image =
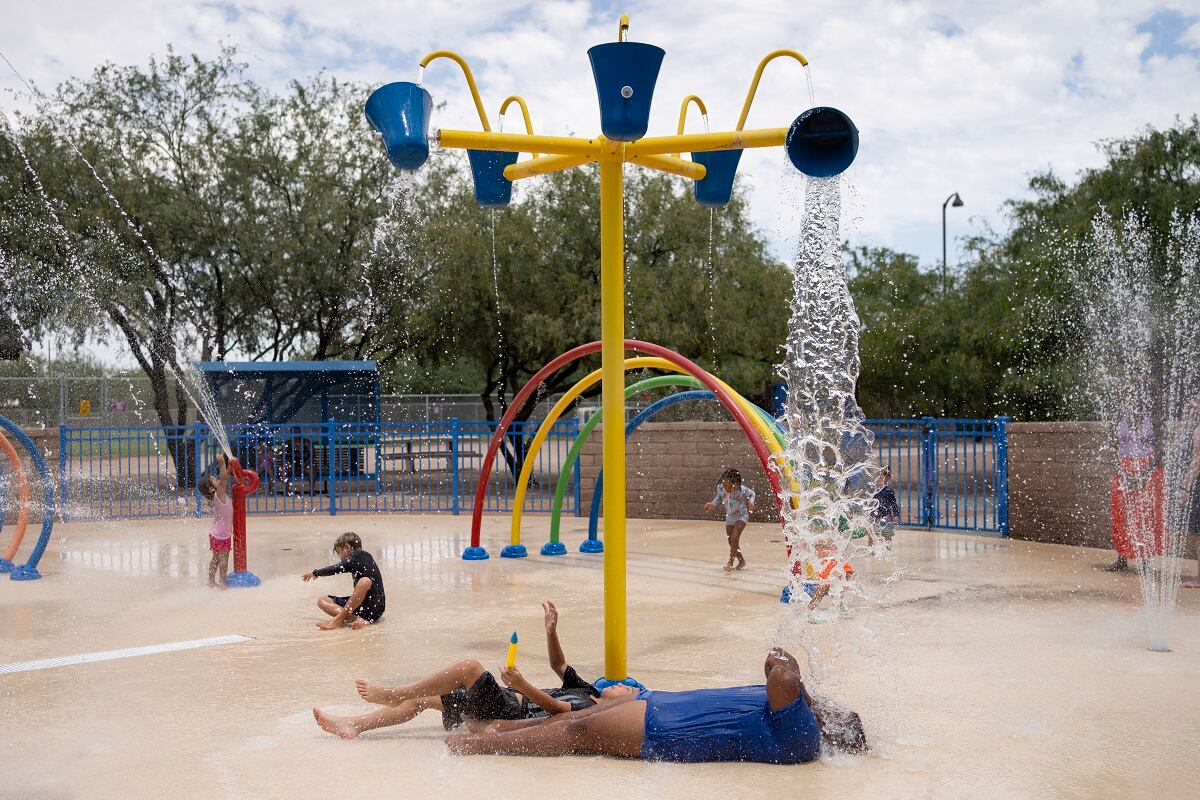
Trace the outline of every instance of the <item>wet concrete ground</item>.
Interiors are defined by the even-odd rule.
[[[871,600],[858,602],[855,618],[794,631],[778,601],[783,555],[776,525],[752,525],[742,540],[751,567],[731,576],[722,572],[724,537],[720,523],[630,521],[629,645],[632,674],[655,689],[760,683],[762,657],[779,630],[808,670],[810,689],[835,695],[860,710],[875,749],[862,758],[836,757],[805,766],[651,764],[603,758],[454,758],[443,745],[440,717],[429,711],[408,725],[342,742],[314,726],[312,705],[343,712],[367,709],[353,691],[354,677],[400,682],[469,655],[498,666],[511,630],[521,634],[520,665],[527,676],[549,686],[538,600],[552,598],[561,608],[561,636],[571,662],[586,676],[601,673],[601,558],[574,553],[586,521],[569,520],[564,534],[571,556],[463,563],[468,516],[252,517],[250,566],[264,581],[258,589],[216,591],[205,588],[205,521],[62,524],[42,564],[44,580],[22,584],[0,579],[0,660],[3,664],[239,634],[250,641],[0,675],[0,798],[127,798],[517,797],[726,798],[765,797],[1198,797],[1200,789],[1200,592],[1183,590],[1169,655],[1148,652],[1135,577],[1098,572],[1109,552],[1014,542],[972,535],[901,531],[896,540],[897,576],[887,560],[859,559],[854,563]],[[355,529],[383,567],[389,609],[382,624],[362,632],[319,632],[316,596],[349,592],[345,575],[304,584],[299,575],[334,560],[329,548],[338,531]],[[487,518],[484,541],[496,556],[507,532],[507,517]],[[526,529],[531,553],[543,542],[546,519],[531,516]]]

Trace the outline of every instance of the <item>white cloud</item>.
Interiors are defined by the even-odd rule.
[[[635,40],[654,42],[668,50],[656,93],[651,131],[674,131],[680,98],[694,91],[708,103],[714,130],[733,126],[757,60],[779,46],[800,49],[811,61],[818,102],[837,106],[849,113],[863,132],[859,159],[849,174],[859,205],[853,227],[862,240],[917,252],[929,263],[940,257],[940,205],[949,192],[960,191],[968,206],[951,217],[951,236],[968,232],[968,218],[1002,228],[1001,203],[1022,193],[1029,174],[1051,166],[1064,176],[1101,162],[1093,141],[1132,134],[1147,124],[1162,127],[1200,107],[1200,65],[1192,53],[1139,61],[1150,35],[1137,33],[1137,25],[1171,4],[1139,0],[1108,5],[1085,0],[989,4],[928,0],[859,2],[772,0],[742,5],[705,0],[687,3],[650,0],[628,4]],[[100,62],[140,63],[172,43],[177,51],[213,55],[222,40],[240,46],[256,79],[276,86],[324,68],[342,77],[373,83],[414,79],[419,55],[438,46],[457,50],[470,60],[494,123],[499,101],[512,92],[527,97],[538,132],[587,134],[598,129],[598,113],[585,49],[615,36],[617,12],[611,6],[566,0],[539,3],[414,0],[342,3],[308,0],[184,4],[139,0],[2,2],[9,37],[0,48],[41,87],[87,73]],[[753,217],[784,251],[788,234],[777,221],[794,219],[795,183],[787,180],[780,151],[750,152],[742,160],[741,173],[753,188]],[[780,60],[767,69],[748,127],[785,126],[808,104],[799,66]],[[478,122],[457,68],[445,61],[429,69],[425,85],[449,106],[434,123],[446,127],[476,127]],[[1195,43],[1200,29],[1195,23],[1180,38]],[[0,88],[16,88],[12,75],[2,74]],[[0,100],[7,108],[18,102],[9,92]]]

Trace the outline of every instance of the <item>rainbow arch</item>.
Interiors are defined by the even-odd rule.
[[[678,353],[656,344],[626,338],[623,343],[625,350],[645,354],[651,358],[626,358],[625,370],[652,367],[671,370],[693,378],[712,393],[732,415],[750,442],[770,482],[778,507],[782,493],[777,470],[771,467],[772,455],[780,451],[776,435],[748,402],[730,387]],[[542,367],[518,393],[494,431],[481,467],[472,514],[471,540],[462,557],[467,560],[487,559],[489,555],[481,545],[482,516],[488,480],[501,444],[519,408],[553,372],[574,361],[601,351],[601,342],[592,342],[563,353]],[[558,417],[576,397],[600,379],[599,370],[581,380],[557,403],[531,443],[517,484],[511,540],[503,555],[517,558],[526,554],[519,540],[520,522],[525,492],[533,461],[530,456],[534,454]]]

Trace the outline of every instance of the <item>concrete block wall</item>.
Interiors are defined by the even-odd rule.
[[[1108,439],[1108,425],[1098,422],[1029,422],[1010,424],[1008,428],[1009,456],[1009,507],[1010,535],[1014,538],[1045,542],[1102,547],[1111,547],[1110,495],[1112,470],[1111,452],[1104,449]]]

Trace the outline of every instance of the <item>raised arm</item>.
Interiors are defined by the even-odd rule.
[[[530,683],[516,667],[506,668],[501,671],[501,680],[509,687],[522,694],[544,711],[553,716],[571,712],[572,706],[568,703],[551,697],[543,691]]]
[[[219,474],[215,493],[222,501],[226,501],[226,488],[230,472],[228,459],[224,453],[218,453],[217,458],[217,462],[219,466]]]
[[[567,665],[566,658],[557,634],[558,612],[553,602],[545,600],[542,604],[543,609],[547,643],[548,660],[551,667],[561,680],[564,676]]]

